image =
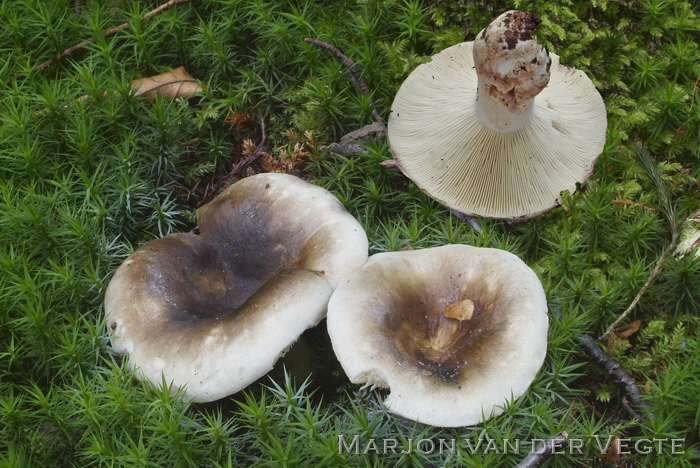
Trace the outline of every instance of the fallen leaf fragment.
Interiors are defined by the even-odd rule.
[[[637,332],[640,328],[641,324],[641,320],[636,320],[626,325],[615,329],[615,333],[622,339],[627,339]]]
[[[192,76],[181,66],[174,70],[150,77],[140,78],[132,81],[131,87],[134,92],[134,96],[140,96],[152,101],[156,96],[160,95],[172,98],[188,98],[203,90]],[[85,94],[77,98],[74,103],[80,102],[89,99],[89,95]],[[104,91],[101,95],[106,96],[109,91]],[[43,110],[38,112],[39,115],[43,114],[45,111]]]
[[[641,326],[641,320],[636,320],[628,324],[617,328],[612,331],[609,336],[610,338],[607,345],[608,354],[614,355],[616,348],[624,350],[631,348],[632,346],[629,341],[629,338],[639,330]]]
[[[195,79],[181,66],[169,72],[162,73],[151,77],[140,78],[132,81],[131,86],[134,91],[134,96],[141,96],[152,101],[157,95],[173,98],[188,98],[203,90]]]
[[[616,435],[611,437],[608,441],[603,442],[607,442],[607,446],[599,448],[603,449],[598,453],[598,457],[602,460],[608,462],[614,462],[620,460],[620,438]]]

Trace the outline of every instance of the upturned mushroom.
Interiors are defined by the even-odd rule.
[[[119,353],[128,355],[128,363],[138,377],[159,385],[163,379],[175,389],[184,387],[185,397],[200,402],[216,400],[240,390],[268,372],[278,358],[306,329],[314,326],[325,316],[328,300],[340,280],[364,264],[367,258],[368,242],[364,230],[335,197],[326,190],[286,174],[260,174],[235,183],[212,201],[196,211],[200,234],[178,233],[145,244],[125,260],[113,276],[105,295],[106,318],[113,348]]]
[[[607,122],[603,100],[590,79],[581,71],[561,65],[558,57],[537,43],[535,31],[542,20],[535,14],[518,11],[508,11],[497,18],[471,42],[457,44],[433,56],[431,61],[416,68],[401,86],[393,103],[388,125],[390,147],[402,171],[430,196],[450,208],[469,215],[503,219],[530,218],[561,204],[561,191],[575,192],[576,184],[587,180],[604,145]]]
[[[508,400],[519,397],[526,391],[542,364],[546,353],[548,320],[545,293],[535,273],[516,256],[505,251],[460,245],[450,245],[430,249],[374,254],[363,267],[344,280],[335,291],[329,304],[327,324],[335,353],[351,382],[391,389],[384,403],[390,412],[422,423],[445,427],[473,425],[501,413]]]

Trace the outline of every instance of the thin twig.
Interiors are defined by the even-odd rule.
[[[557,453],[563,453],[563,447],[568,439],[568,434],[564,431],[561,432],[544,441],[536,447],[533,447],[532,451],[515,467],[518,468],[537,468],[550,458]],[[562,450],[558,452],[557,450]]]
[[[659,274],[663,270],[663,265],[668,256],[675,248],[678,242],[680,236],[678,230],[674,229],[670,243],[663,251],[649,277],[637,294],[628,308],[608,327],[603,335],[599,339],[602,341],[607,339],[612,331],[630,314]]]
[[[387,127],[379,121],[366,125],[359,129],[352,131],[341,137],[339,142],[331,144],[327,146],[322,146],[318,149],[322,151],[328,151],[345,156],[349,156],[353,154],[367,154],[368,152],[363,146],[364,143],[369,141],[372,137],[377,138],[386,138]]]
[[[681,223],[678,217],[677,211],[666,188],[662,177],[658,170],[657,165],[649,153],[641,144],[636,143],[632,146],[635,153],[635,158],[652,183],[659,199],[660,205],[659,204],[660,211],[666,218],[671,228],[672,236],[671,241],[667,247],[663,251],[649,277],[628,308],[611,324],[600,338],[602,340],[607,339],[610,333],[630,314],[641,298],[651,285],[663,268],[663,264],[668,256],[675,248],[679,240]]]
[[[611,204],[618,205],[622,205],[640,207],[646,209],[650,211],[657,211],[655,208],[644,205],[640,203],[630,201],[626,200],[612,200]]]
[[[339,58],[343,64],[348,70],[352,80],[362,94],[369,97],[371,93],[370,93],[369,88],[362,78],[360,73],[356,66],[356,62],[345,55],[337,48],[329,43],[312,38],[305,38],[304,41],[329,51]],[[376,122],[385,125],[382,119],[376,109],[372,109],[372,114]]]
[[[77,51],[83,48],[96,39],[93,37],[89,37],[88,39],[64,50],[63,52],[56,57],[42,63],[33,67],[31,71],[37,71],[42,70],[54,64],[71,55]],[[169,0],[158,7],[144,14],[142,19],[146,19],[154,15],[158,14],[174,5],[188,2],[191,0]],[[126,28],[130,27],[132,23],[128,22],[109,29],[104,32],[104,37],[109,37]],[[21,79],[25,77],[25,75],[17,75],[14,79]]]
[[[688,110],[692,111],[695,103],[695,95],[698,88],[698,84],[700,83],[700,76],[698,76],[694,84],[693,89],[691,93],[691,100],[690,109]]]

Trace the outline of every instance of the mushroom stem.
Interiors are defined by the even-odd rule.
[[[480,78],[477,90],[477,100],[475,108],[477,116],[485,125],[494,130],[504,132],[514,131],[523,127],[529,122],[533,114],[533,109],[532,100],[528,101],[513,109],[503,105],[499,97],[495,97],[485,90],[486,86]]]
[[[549,72],[551,60],[547,51],[542,45],[537,44],[535,32],[542,20],[536,15],[531,13],[513,10],[504,13],[478,34],[474,42],[473,54],[478,80],[477,94],[475,108],[477,116],[487,126],[497,131],[508,132],[522,128],[529,122],[533,114],[535,96],[547,86],[550,76]]]

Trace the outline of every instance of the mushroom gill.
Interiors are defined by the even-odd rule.
[[[561,65],[558,55],[548,52],[536,42],[534,33],[540,19],[527,12],[509,11],[499,16],[472,41],[453,45],[434,55],[429,62],[416,67],[401,86],[394,100],[388,122],[388,136],[391,150],[403,173],[428,195],[442,204],[465,214],[502,219],[528,219],[560,205],[562,191],[572,192],[591,175],[595,161],[604,148],[607,121],[604,103],[594,84],[584,72]]]

